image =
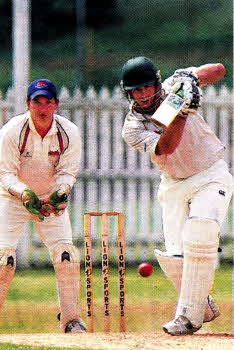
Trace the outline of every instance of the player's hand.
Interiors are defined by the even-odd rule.
[[[185,101],[185,105],[182,109],[183,111],[187,111],[196,109],[201,106],[200,105],[202,97],[202,92],[198,85],[195,85],[194,81],[190,79],[186,81],[181,83],[180,81],[176,82],[171,88],[171,92],[172,92],[178,95]]]
[[[71,190],[69,185],[63,184],[62,184],[58,186],[57,190],[52,193],[47,200],[42,200],[41,203],[42,203],[42,207],[41,212],[42,212],[44,216],[48,216],[51,214],[56,215],[54,216],[59,216],[63,214],[68,204],[68,199]]]
[[[180,69],[176,70],[172,76],[171,82],[170,80],[171,85],[173,85],[178,82],[183,83],[190,81],[190,83],[192,83],[198,86],[199,86],[199,78],[197,74],[195,72],[189,71],[185,69]]]
[[[27,190],[24,190],[21,196],[21,199],[25,208],[32,214],[36,215],[40,222],[44,220],[44,215],[39,211],[42,209],[42,205],[41,202],[35,193],[29,189],[25,189]]]
[[[202,98],[203,97],[202,92],[198,85],[197,85],[193,82],[188,81],[183,84],[183,88],[184,96],[183,98],[185,102],[185,107],[182,108],[182,110],[187,111],[193,109],[191,110],[196,110],[201,106],[201,102]]]
[[[195,110],[200,107],[202,98],[202,92],[199,86],[199,80],[198,75],[194,72],[182,69],[180,69],[175,71],[171,78],[168,79],[168,83],[166,85],[167,94],[171,92],[178,94],[181,98],[182,97],[185,102],[185,106],[183,108],[184,111]]]
[[[62,184],[60,185],[59,185],[57,190],[50,195],[49,199],[49,203],[54,207],[58,209],[61,207],[58,207],[62,204],[64,204],[68,201],[68,197],[70,194],[70,190],[71,192],[70,186],[66,184]]]
[[[56,209],[51,205],[48,202],[48,200],[41,200],[42,208],[39,210],[41,214],[45,216],[46,217],[48,217],[55,212]]]
[[[59,216],[63,214],[68,204],[68,202],[62,203],[55,207],[49,203],[49,199],[47,200],[43,200],[41,201],[42,205],[42,209],[40,211],[43,215],[47,217],[51,215],[52,213],[55,216]]]

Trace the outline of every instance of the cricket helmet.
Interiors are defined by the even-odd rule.
[[[142,56],[138,56],[140,57],[131,58],[123,65],[121,73],[121,87],[126,91],[145,86],[155,83],[160,83],[161,79],[160,77],[160,73],[158,69],[154,67],[153,63],[148,59]]]
[[[133,103],[132,106],[137,112],[151,114],[156,110],[160,104],[162,100],[161,77],[160,72],[149,59],[142,56],[141,56],[130,59],[123,65],[121,73],[121,80],[120,85],[125,95],[129,101]],[[133,98],[131,90],[150,85],[154,84],[155,88],[155,92],[152,96],[153,99],[150,107],[144,107],[140,106],[139,101]]]

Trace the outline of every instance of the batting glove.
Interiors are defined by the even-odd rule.
[[[171,91],[178,95],[184,100],[185,104],[182,110],[187,111],[196,109],[201,106],[200,105],[202,97],[202,92],[200,88],[191,81],[188,80],[183,83],[179,82],[176,83],[172,86]]]
[[[194,72],[196,71],[184,69],[179,69],[175,71],[171,78],[171,85],[173,85],[178,82],[183,83],[184,83],[188,81],[196,85],[199,85],[199,80],[198,75]]]

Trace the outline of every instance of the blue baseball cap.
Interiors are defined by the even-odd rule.
[[[28,88],[27,95],[27,99],[30,100],[34,99],[36,97],[41,95],[47,97],[48,99],[52,99],[53,97],[56,101],[57,97],[57,93],[55,85],[49,80],[47,79],[38,79],[31,82]]]

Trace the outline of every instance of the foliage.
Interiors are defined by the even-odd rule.
[[[0,44],[2,48],[7,48],[8,50],[11,46],[11,42],[10,39],[12,23],[11,12],[11,1],[8,1],[0,0]]]
[[[122,65],[131,56],[144,55],[152,59],[159,67],[164,78],[168,76],[177,68],[203,64],[210,62],[223,62],[227,69],[227,74],[222,83],[232,88],[232,0],[199,0],[195,1],[187,0],[174,1],[148,0],[147,4],[139,0],[102,0],[98,2],[98,8],[94,0],[87,0],[86,5],[86,28],[80,32],[76,25],[76,0],[51,0],[32,1],[31,17],[32,29],[32,73],[30,78],[47,77],[54,81],[59,89],[63,84],[72,90],[79,84],[83,90],[92,85],[98,90],[104,85],[112,89],[118,84]],[[11,2],[0,0],[0,22],[1,34],[0,41],[2,48],[2,60],[0,64],[1,81],[0,88],[5,92],[11,84],[11,52]],[[78,52],[83,51],[84,65],[78,63]],[[84,48],[78,46],[78,37]]]

